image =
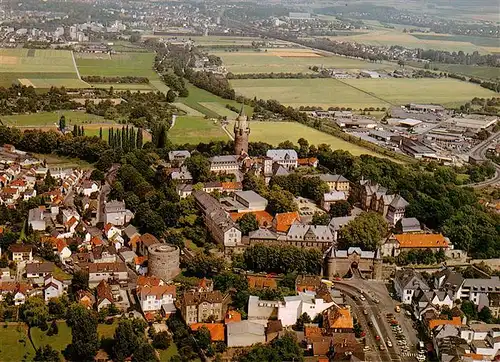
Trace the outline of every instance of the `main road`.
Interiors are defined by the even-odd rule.
[[[486,161],[487,159],[485,155],[487,150],[491,144],[500,138],[500,130],[489,137],[489,138],[482,142],[472,149],[469,155],[474,157],[479,160]],[[495,163],[493,163],[496,169],[494,177],[490,179],[477,183],[464,185],[465,186],[477,188],[499,185],[500,183],[500,166]]]

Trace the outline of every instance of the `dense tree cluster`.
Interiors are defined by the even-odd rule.
[[[260,362],[264,361],[271,362],[294,361],[300,362],[304,360],[302,347],[300,346],[297,338],[294,332],[286,332],[284,335],[274,340],[269,345],[257,344],[248,350],[243,352],[236,360],[239,362]]]
[[[194,71],[189,68],[187,68],[184,75],[191,83],[199,88],[206,90],[223,98],[232,100],[235,99],[235,91],[231,87],[226,77],[221,76],[213,73],[212,72]]]
[[[286,246],[276,245],[270,246],[261,244],[257,244],[246,249],[243,255],[243,260],[246,270],[252,270],[258,272],[268,272],[283,273],[296,272],[304,274],[312,274],[316,275],[320,273],[322,262],[322,256],[321,252],[315,249],[304,249],[292,246]]]
[[[381,214],[373,212],[365,212],[360,215],[345,225],[341,230],[341,235],[340,240],[341,248],[345,248],[353,246],[358,246],[365,250],[376,250],[380,245],[387,232],[387,223]]]
[[[127,84],[145,84],[149,83],[149,79],[147,77],[129,76],[114,76],[112,77],[108,76],[106,77],[95,75],[91,76],[83,76],[81,80],[92,83],[104,83]]]
[[[173,335],[173,342],[177,345],[179,353],[183,361],[189,361],[196,360],[199,356],[200,351],[196,341],[193,336],[187,328],[180,315],[176,314],[167,319],[167,325],[170,331]]]

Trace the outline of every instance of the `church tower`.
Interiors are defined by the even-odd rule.
[[[242,103],[240,112],[236,120],[234,127],[234,151],[235,155],[240,155],[243,153],[248,154],[248,146],[250,130],[249,126],[248,119],[244,112],[244,106]]]

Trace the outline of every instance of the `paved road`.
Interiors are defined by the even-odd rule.
[[[500,139],[500,131],[490,136],[487,140],[482,142],[474,148],[473,148],[469,154],[474,157],[481,160],[487,160],[485,155],[488,148],[494,141]],[[464,185],[467,186],[476,188],[480,188],[489,186],[500,185],[500,166],[494,163],[495,169],[496,167],[496,172],[494,177],[488,180],[479,183]]]
[[[415,357],[404,356],[399,346],[396,342],[395,336],[386,319],[386,314],[391,313],[395,314],[396,319],[401,326],[406,337],[411,352],[415,353],[418,340],[415,331],[412,325],[412,321],[401,313],[394,313],[394,308],[398,303],[390,297],[384,283],[371,280],[354,279],[349,281],[335,282],[335,287],[343,292],[347,295],[356,296],[358,297],[353,308],[357,316],[356,309],[366,310],[369,314],[360,316],[366,320],[362,323],[363,329],[381,337],[381,341],[376,344],[383,343],[387,351],[379,351],[377,358],[383,361],[399,361],[404,362],[415,361]],[[366,299],[364,302],[358,298],[362,291]],[[372,322],[373,327],[365,329],[368,320]],[[393,347],[387,348],[387,340],[391,340]],[[374,302],[375,298],[379,300],[379,304]]]

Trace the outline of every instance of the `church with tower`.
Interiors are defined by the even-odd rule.
[[[244,109],[244,104],[242,104],[240,112],[235,122],[234,129],[234,154],[239,156],[243,154],[248,154],[248,148],[250,129],[249,125],[248,118],[245,114]]]

